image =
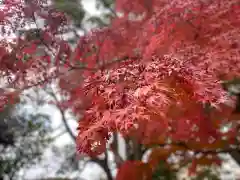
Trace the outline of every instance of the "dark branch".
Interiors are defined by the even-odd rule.
[[[66,131],[67,131],[74,142],[75,144],[76,137],[72,131],[70,127],[67,122],[66,116],[65,115],[65,111],[60,107],[58,107],[59,112],[61,113],[62,121],[66,129]],[[52,96],[57,104],[61,103],[58,101],[60,100],[58,100],[56,95],[53,91],[52,89],[52,92],[47,92],[50,96],[51,94],[51,98]]]

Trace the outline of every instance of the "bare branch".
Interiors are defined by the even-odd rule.
[[[67,118],[66,117],[65,112],[62,108],[58,107],[58,105],[56,105],[58,108],[59,112],[61,113],[62,121],[66,129],[66,130],[69,134],[71,138],[74,142],[75,143],[76,136],[75,136],[67,122]],[[50,96],[54,98],[55,102],[58,104],[60,103],[56,95],[53,91],[53,90],[50,92],[47,91],[47,92]]]
[[[113,140],[111,148],[111,150],[113,153],[115,157],[113,158],[115,158],[115,162],[117,166],[117,167],[121,167],[120,166],[124,161],[122,157],[120,155],[118,149],[118,144],[119,146],[118,141],[117,133],[114,133],[113,136]]]

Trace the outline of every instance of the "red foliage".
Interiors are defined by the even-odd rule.
[[[150,167],[146,164],[140,161],[125,161],[119,169],[118,173],[117,174],[116,180],[123,180],[127,179],[138,180],[151,180],[151,171]]]
[[[222,124],[232,121],[236,125],[236,117],[232,115],[234,108],[223,104],[227,101],[233,102],[233,100],[221,86],[222,80],[227,80],[240,76],[240,50],[239,46],[240,38],[240,10],[238,0],[216,0],[212,1],[190,0],[134,0],[130,1],[122,0],[116,0],[116,11],[123,14],[114,18],[108,27],[91,32],[80,39],[76,48],[72,51],[69,45],[61,39],[57,38],[57,34],[62,32],[68,22],[66,17],[61,13],[56,11],[44,1],[31,1],[31,3],[25,4],[18,0],[12,1],[5,0],[4,6],[0,12],[0,22],[7,30],[6,34],[13,33],[30,18],[34,19],[33,12],[47,21],[41,32],[41,39],[30,40],[19,36],[13,43],[2,42],[0,50],[1,64],[0,71],[15,75],[15,83],[21,82],[22,88],[27,88],[41,79],[45,80],[52,76],[47,72],[53,67],[66,75],[60,77],[60,87],[71,95],[67,104],[78,115],[84,115],[79,121],[79,133],[77,138],[78,152],[96,155],[104,151],[111,132],[118,132],[125,135],[138,137],[140,142],[146,144],[165,143],[165,139],[171,139],[173,143],[185,142],[194,151],[204,148],[208,149],[228,147],[222,140],[223,135],[232,140],[236,132],[235,127],[227,134],[223,134],[220,130]],[[43,55],[35,55],[38,50],[36,44],[44,45],[53,50],[54,57],[47,53]],[[210,112],[205,106],[209,104],[212,106]],[[27,54],[28,60],[21,61]],[[31,77],[32,73],[42,76]],[[24,23],[15,23],[20,20]],[[50,63],[51,58],[55,59]]]
[[[86,77],[80,88],[88,102],[84,116],[79,122],[80,131],[78,136],[79,152],[85,152],[84,142],[99,136],[99,131],[103,141],[98,143],[100,150],[109,137],[108,132],[117,131],[123,134],[136,135],[145,143],[153,142],[154,137],[170,137],[175,141],[190,141],[206,144],[212,143],[209,139],[216,141],[222,137],[221,131],[213,125],[217,122],[221,123],[230,117],[233,108],[221,105],[227,100],[232,100],[222,88],[220,77],[234,78],[240,75],[239,42],[239,23],[240,13],[237,1],[232,0],[228,1],[221,0],[204,2],[195,0],[183,1],[152,1],[152,6],[147,7],[145,1],[137,0],[127,4],[119,0],[117,4],[117,10],[125,12],[121,18],[115,18],[111,26],[100,31],[93,32],[87,39],[86,43],[95,44],[99,54],[93,53],[84,59],[78,59],[90,64],[89,68],[105,67],[105,69],[97,71]],[[215,119],[205,112],[204,103],[209,103],[215,107],[215,112],[220,115]],[[129,13],[141,13],[146,12],[146,16],[137,20],[129,19]],[[82,98],[73,93],[74,101]],[[121,63],[110,63],[113,58]],[[112,64],[107,70],[106,64]],[[101,46],[99,46],[99,38],[101,38]],[[87,153],[92,152],[87,147]],[[105,50],[105,46],[109,48],[109,51]],[[110,43],[117,40],[117,43]],[[75,110],[79,108],[74,106]]]
[[[0,111],[5,109],[6,107],[6,106],[15,104],[20,102],[20,95],[19,97],[20,92],[16,91],[7,91],[1,88],[0,91]]]
[[[0,21],[2,38],[0,44],[0,61],[1,65],[0,70],[3,76],[10,78],[9,84],[13,87],[17,87],[20,89],[24,89],[35,85],[39,85],[42,81],[47,81],[53,77],[52,69],[56,67],[59,63],[59,56],[53,56],[53,54],[61,54],[65,53],[66,49],[62,48],[62,40],[57,37],[58,34],[62,33],[64,28],[67,24],[67,20],[64,14],[57,11],[45,0],[38,1],[38,0],[31,1],[11,0],[4,0],[1,5],[0,14]],[[27,31],[29,24],[36,27],[35,32],[31,31]],[[38,22],[39,16],[44,20],[44,24]],[[27,32],[24,32],[25,28]]]

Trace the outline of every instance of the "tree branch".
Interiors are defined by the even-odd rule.
[[[115,162],[117,166],[117,167],[121,167],[120,166],[124,161],[122,157],[120,155],[118,149],[118,144],[119,146],[118,141],[117,133],[113,133],[113,141],[111,147],[111,151],[113,152],[115,160]]]
[[[113,180],[113,177],[110,169],[108,163],[108,156],[107,154],[106,156],[107,152],[105,152],[105,156],[104,159],[100,159],[96,157],[90,159],[89,162],[93,162],[97,164],[103,169],[106,174],[108,180]]]
[[[65,111],[61,108],[57,106],[59,105],[56,105],[56,106],[58,109],[61,115],[63,124],[64,124],[66,130],[69,134],[74,143],[75,143],[76,137],[72,131],[70,127],[67,122],[67,119],[65,115]],[[48,92],[46,91],[50,96],[54,98],[55,102],[58,104],[60,103],[55,93],[54,93],[52,88],[51,87],[51,92]]]
[[[89,162],[93,162],[99,165],[103,169],[107,176],[108,180],[113,180],[113,179],[110,168],[109,169],[108,162],[108,157],[107,152],[105,152],[105,156],[104,159],[96,158],[98,157],[94,158],[90,158]],[[62,116],[62,120],[65,127],[67,131],[71,137],[74,142],[75,144],[76,142],[76,137],[73,133],[67,122],[66,116],[65,115],[64,110],[59,107],[58,108]],[[47,91],[48,94],[52,97],[53,97],[57,104],[59,103],[59,99],[58,101],[56,94],[54,93],[52,88],[51,87],[51,92]]]

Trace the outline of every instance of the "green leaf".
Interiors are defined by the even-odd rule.
[[[223,89],[227,91],[231,94],[233,95],[237,95],[240,94],[240,78],[234,78],[234,79],[227,81],[226,81],[222,83]]]
[[[165,162],[161,161],[158,166],[154,173],[153,172],[152,179],[155,180],[177,180],[176,174],[175,172],[170,170],[166,167]]]
[[[84,9],[83,9],[81,4],[77,3],[79,2],[74,0],[69,1],[63,0],[55,0],[54,3],[54,5],[56,9],[65,13],[69,16],[71,17],[74,22],[76,26],[81,26],[82,21],[85,15],[85,13]]]

